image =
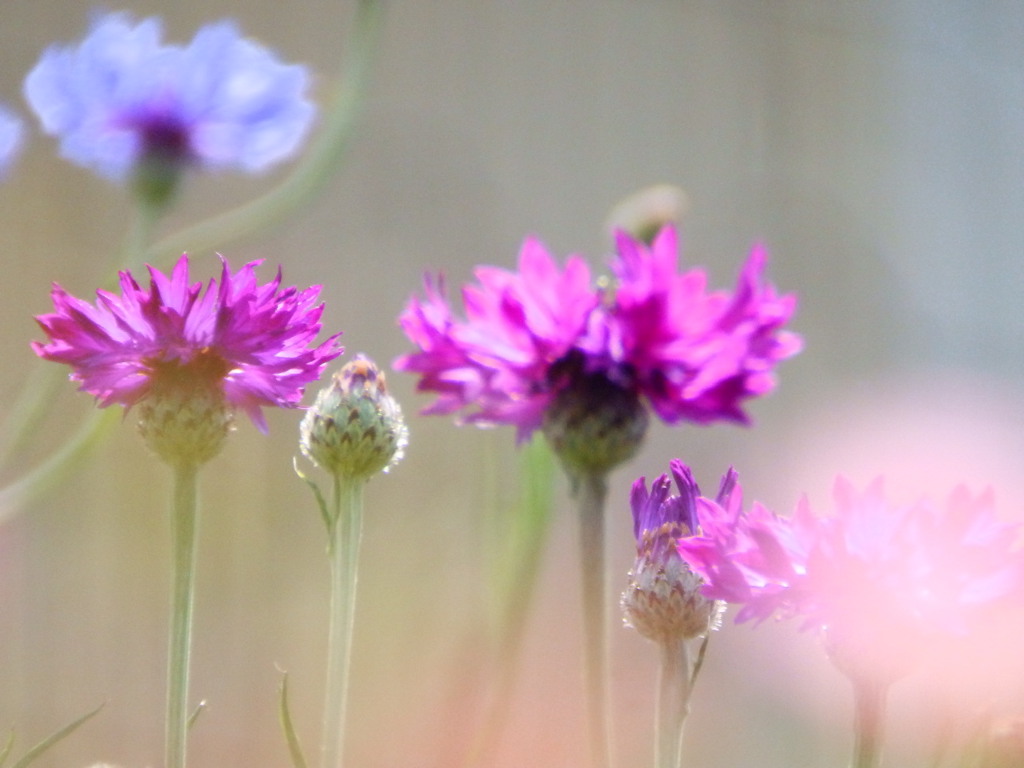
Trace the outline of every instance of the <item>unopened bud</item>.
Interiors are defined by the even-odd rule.
[[[327,472],[353,479],[366,479],[380,471],[386,471],[401,459],[408,440],[406,427],[400,406],[387,392],[384,374],[367,358],[359,356],[345,365],[334,375],[330,384],[319,392],[313,406],[307,411],[300,428],[300,446],[304,455]]]

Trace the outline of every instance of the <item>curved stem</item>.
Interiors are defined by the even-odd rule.
[[[851,768],[878,768],[881,764],[882,747],[887,689],[886,685],[867,678],[853,679],[855,706],[854,730],[855,734],[854,751]]]
[[[62,369],[38,359],[15,403],[9,408],[5,420],[0,447],[0,463],[5,463],[10,456],[19,454],[30,437],[38,431],[49,412],[49,407],[61,386],[68,378]],[[120,254],[120,265],[127,270],[141,265],[142,257],[162,210],[142,202],[137,202],[130,227],[125,235]],[[87,432],[78,434],[72,440],[80,443],[89,443],[92,435]],[[58,453],[75,456],[75,449],[68,450],[66,446],[59,449]],[[95,428],[99,424],[95,418],[85,422]],[[115,274],[107,278],[107,282],[114,282]],[[114,264],[109,270],[116,271],[118,265]]]
[[[194,596],[197,510],[197,484],[198,466],[193,463],[174,466],[174,490],[172,516],[172,529],[173,551],[172,602],[169,641],[165,756],[165,768],[184,768],[186,760],[186,746],[189,715],[188,703],[189,672]]]
[[[590,755],[592,768],[609,768],[611,764],[610,731],[610,707],[608,687],[608,638],[605,601],[606,585],[604,517],[607,492],[606,476],[602,474],[585,474],[580,477],[577,490],[579,501],[580,554],[584,643],[583,653]]]
[[[359,551],[361,541],[363,504],[362,499],[364,480],[353,480],[334,475],[332,522],[329,546],[331,578],[329,630],[327,655],[326,690],[322,744],[322,768],[341,768],[344,758],[345,717],[350,674]]]
[[[682,740],[685,721],[689,711],[688,703],[691,691],[691,677],[688,647],[685,640],[673,640],[659,643],[661,653],[656,710],[655,768],[678,768],[681,764]]]
[[[383,15],[382,4],[376,0],[359,0],[343,68],[343,75],[336,93],[334,107],[327,116],[322,131],[285,179],[271,191],[234,209],[208,219],[164,238],[146,250],[146,260],[150,263],[162,263],[180,255],[182,249],[193,252],[210,250],[243,235],[249,235],[270,228],[307,202],[322,188],[337,168],[350,143],[357,118],[364,99],[372,57]]]
[[[52,455],[24,476],[0,490],[0,522],[12,516],[63,477],[82,459],[101,437],[107,427],[115,421],[116,409],[94,409],[73,436]]]

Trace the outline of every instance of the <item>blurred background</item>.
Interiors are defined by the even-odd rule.
[[[752,242],[763,240],[772,249],[771,280],[801,301],[793,326],[806,340],[803,354],[781,366],[778,392],[751,405],[754,427],[653,427],[642,453],[613,477],[609,523],[612,612],[634,554],[627,491],[637,475],[656,476],[681,456],[709,492],[729,463],[738,467],[747,495],[786,513],[803,492],[823,512],[837,471],[862,484],[883,472],[895,497],[945,496],[958,482],[994,487],[1004,517],[1021,517],[1024,248],[1024,6],[1014,2],[790,0],[422,0],[389,6],[365,112],[346,164],[321,197],[272,233],[226,246],[232,265],[263,257],[265,280],[282,263],[286,285],[324,284],[325,330],[343,329],[348,353],[364,352],[385,365],[408,348],[394,320],[426,270],[442,269],[457,286],[478,262],[512,267],[523,236],[536,233],[558,256],[581,251],[600,269],[610,250],[605,218],[619,199],[651,183],[678,183],[691,200],[683,225],[683,263],[707,267],[713,286],[730,286]],[[0,728],[13,727],[23,748],[105,700],[105,711],[39,762],[38,766],[158,766],[162,760],[164,672],[169,570],[168,471],[148,456],[128,419],[67,483],[0,527]],[[411,443],[403,464],[368,487],[348,750],[356,767],[453,766],[476,710],[474,632],[487,603],[484,549],[489,512],[515,497],[517,456],[511,429],[482,431],[414,414],[427,403],[407,376],[392,373],[389,383],[410,417]],[[287,766],[276,713],[280,669],[289,671],[294,719],[311,758],[319,743],[327,594],[326,536],[309,491],[292,473],[300,412],[271,413],[269,437],[244,422],[204,475],[192,692],[210,704],[192,731],[191,764]],[[848,755],[851,702],[847,682],[830,667],[816,640],[787,623],[736,627],[729,620],[711,644],[688,730],[689,765],[716,768],[840,765]],[[0,193],[0,250],[6,266],[0,393],[10,405],[36,362],[27,343],[41,336],[31,317],[50,310],[50,281],[89,297],[123,238],[128,210],[127,192],[57,158],[53,140],[36,135]],[[507,722],[491,765],[572,766],[583,764],[576,538],[566,484],[558,481],[554,519]],[[200,25],[229,16],[288,61],[308,63],[322,105],[338,79],[353,3],[330,0],[283,4],[275,0],[138,1],[124,7],[139,17],[162,14],[170,41],[188,41]],[[0,96],[24,110],[20,82],[48,44],[81,39],[93,4],[71,0],[2,0]],[[624,628],[613,633],[617,749],[621,768],[648,766],[656,649]],[[943,714],[925,674],[895,687],[889,736],[891,765],[922,766]],[[191,177],[162,235],[270,188],[284,170],[256,179],[233,175]],[[68,384],[38,440],[3,480],[33,465],[94,407]],[[1020,706],[1020,678],[1004,675],[1004,685],[963,694],[965,708]],[[192,254],[200,273],[216,271],[213,253]]]

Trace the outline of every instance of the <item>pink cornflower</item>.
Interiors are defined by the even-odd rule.
[[[281,273],[271,283],[258,284],[254,269],[260,262],[250,262],[234,274],[224,259],[220,282],[212,278],[204,290],[203,283],[190,281],[187,255],[182,256],[169,276],[150,266],[151,286],[143,290],[128,271],[120,273],[121,296],[99,289],[95,304],[73,297],[55,283],[52,292],[55,312],[36,317],[50,341],[31,343],[38,356],[72,366],[71,379],[80,382],[80,389],[95,395],[101,408],[117,403],[128,408],[155,398],[204,398],[228,410],[243,410],[261,431],[268,429],[261,408],[266,406],[297,407],[305,385],[318,379],[326,363],[342,353],[336,334],[317,346],[310,346],[321,329],[322,304],[316,304],[320,287],[280,289]]]
[[[706,292],[706,275],[701,269],[679,274],[676,232],[672,226],[663,228],[650,247],[622,232],[617,235],[617,253],[611,264],[614,281],[595,286],[587,264],[578,256],[570,256],[562,269],[537,240],[527,240],[521,249],[518,272],[483,266],[476,270],[477,283],[462,288],[466,319],[454,316],[440,279],[426,279],[426,299],[413,298],[398,321],[418,350],[396,360],[396,368],[420,374],[419,389],[439,395],[426,413],[462,413],[465,421],[483,424],[513,424],[521,441],[542,425],[548,431],[553,412],[575,408],[559,429],[606,408],[610,422],[620,414],[642,411],[645,402],[668,424],[681,422],[748,421],[742,402],[772,390],[774,365],[799,351],[800,338],[781,329],[796,308],[794,296],[780,296],[762,281],[766,258],[763,248],[754,248],[734,292]]]
[[[804,498],[792,518],[779,517],[757,503],[744,513],[738,493],[723,507],[705,506],[699,511],[702,535],[678,541],[679,554],[705,579],[704,596],[742,604],[737,621],[796,616],[803,620],[803,628],[821,630],[832,659],[847,676],[892,681],[906,672],[939,638],[966,635],[1001,601],[1019,592],[1024,579],[1024,555],[1014,547],[1018,527],[996,520],[991,491],[974,497],[961,485],[942,506],[926,498],[907,506],[893,505],[885,500],[881,478],[860,493],[840,476],[835,485],[833,514],[823,517],[814,516]]]

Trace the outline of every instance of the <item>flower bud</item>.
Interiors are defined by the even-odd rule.
[[[300,428],[300,446],[304,455],[327,472],[353,479],[366,479],[380,471],[387,471],[402,458],[407,441],[407,432],[400,406],[387,392],[385,377],[373,362],[361,355],[344,366],[334,375],[330,384],[319,392],[313,406],[307,411]]]
[[[677,543],[680,539],[694,535],[698,524],[697,513],[699,490],[687,466],[676,460],[670,464],[680,495],[670,495],[671,481],[667,475],[662,475],[653,482],[649,494],[644,478],[637,479],[632,489],[631,500],[637,549],[637,556],[621,601],[626,624],[636,629],[642,636],[660,643],[669,643],[701,636],[718,627],[723,604],[701,594],[703,581],[679,555]]]
[[[677,553],[673,542],[691,533],[678,524],[668,522],[656,531],[646,531],[642,541],[638,545],[638,554],[629,576],[628,586],[620,599],[626,624],[634,628],[645,638],[659,642],[689,639],[706,634],[709,630],[717,628],[721,611],[721,604],[699,593],[704,581],[693,572]]]
[[[689,208],[689,202],[686,192],[679,187],[669,184],[659,184],[638,190],[618,203],[609,214],[607,229],[613,236],[616,231],[623,230],[633,237],[650,245],[659,231],[665,226],[678,224]]]

